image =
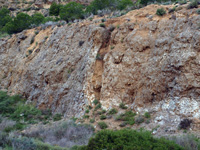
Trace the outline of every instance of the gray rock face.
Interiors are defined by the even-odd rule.
[[[46,32],[49,28],[44,31],[40,31],[38,35],[35,36],[33,31],[27,31],[16,35],[8,41],[1,41],[0,48],[0,64],[1,72],[0,76],[1,80],[1,87],[7,88],[15,93],[21,93],[29,100],[34,102],[41,108],[51,108],[54,113],[63,113],[67,116],[72,116],[76,115],[79,116],[83,109],[85,104],[88,103],[84,91],[84,86],[90,72],[92,66],[95,61],[97,53],[103,42],[103,34],[105,29],[103,28],[91,26],[86,27],[72,26],[59,27],[61,28],[56,27],[51,30],[50,37],[45,37]],[[36,40],[31,45],[30,42],[34,35]],[[30,50],[31,47],[32,53],[27,56],[26,52]],[[81,40],[85,41],[80,47],[79,42]]]

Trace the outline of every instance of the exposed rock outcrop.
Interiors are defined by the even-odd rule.
[[[118,106],[121,102],[128,104],[131,109],[141,113],[147,111],[155,113],[155,121],[160,124],[178,124],[182,118],[186,117],[199,119],[200,115],[200,29],[200,16],[189,10],[183,9],[174,13],[175,18],[171,18],[171,14],[161,17],[156,16],[154,11],[161,6],[151,5],[142,9],[129,12],[127,15],[118,18],[107,20],[106,26],[112,24],[116,26],[115,30],[111,32],[105,28],[99,27],[93,22],[87,21],[71,25],[71,26],[66,25],[62,27],[53,26],[40,31],[36,36],[33,29],[25,31],[19,34],[15,35],[10,39],[0,41],[0,88],[6,88],[14,93],[21,93],[29,100],[35,102],[39,108],[49,108],[55,113],[63,113],[66,117],[79,116],[83,114],[85,106],[91,104],[95,98],[100,99],[103,107],[108,109],[114,106]],[[162,6],[167,9],[171,6]],[[30,40],[35,39],[33,43]]]

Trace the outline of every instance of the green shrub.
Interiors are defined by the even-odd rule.
[[[83,118],[88,119],[89,117],[89,115],[84,115]]]
[[[149,3],[147,2],[150,2],[150,0],[140,0],[139,3],[140,4],[145,6]]]
[[[97,53],[96,58],[98,60],[103,60],[103,56],[101,54]]]
[[[95,135],[95,137],[90,139],[88,144],[85,149],[86,150],[97,150],[97,149],[101,150],[105,149],[112,150],[110,149],[117,150],[173,150],[182,150],[184,149],[180,146],[171,141],[169,141],[163,138],[158,139],[153,137],[150,132],[146,131],[142,131],[138,132],[134,130],[128,129],[124,129],[122,130],[113,131],[111,130],[103,130],[99,132]]]
[[[95,119],[90,119],[90,123],[94,123],[95,121]]]
[[[14,113],[14,112],[16,108],[16,104],[17,106],[18,102],[23,101],[20,97],[19,95],[12,96],[8,96],[7,93],[7,92],[0,91],[0,114],[4,115],[8,115],[7,116]]]
[[[99,24],[99,26],[105,28],[106,27],[104,23],[100,23],[102,24]]]
[[[101,108],[101,104],[99,104],[101,103],[97,104],[94,110],[96,111],[97,110]]]
[[[10,14],[10,11],[6,8],[2,7],[4,8],[0,9],[0,32],[1,30],[7,23],[12,21],[12,19],[9,14]]]
[[[115,118],[117,119],[115,120],[119,120],[124,121],[129,124],[132,125],[135,123],[135,119],[134,118],[136,114],[131,111],[127,111],[123,114],[121,114]]]
[[[108,128],[108,125],[104,122],[98,122],[98,126],[102,129],[104,129]]]
[[[105,22],[107,20],[103,18],[102,20],[101,18],[101,22]]]
[[[32,18],[27,14],[23,13],[19,13],[14,19],[14,20],[9,22],[4,26],[3,31],[4,31],[10,34],[15,33],[17,33],[23,31],[25,29],[29,28],[32,22]]]
[[[32,17],[32,23],[38,26],[40,24],[43,22],[44,22],[45,18],[41,13],[35,13]]]
[[[112,114],[116,114],[118,112],[117,109],[113,108],[107,113],[111,115]]]
[[[133,118],[130,118],[125,122],[130,125],[134,125],[135,123],[135,118],[131,117]]]
[[[150,113],[149,112],[145,112],[144,117],[146,118],[150,118]]]
[[[57,2],[53,2],[50,7],[49,11],[49,15],[54,16],[58,16],[61,8],[62,6],[61,5],[56,3]]]
[[[107,117],[105,115],[101,115],[100,118],[102,120],[106,119]]]
[[[198,8],[198,4],[197,0],[193,0],[195,1],[190,2],[190,4],[188,4],[187,9],[189,9]]]
[[[124,103],[120,103],[119,107],[122,109],[127,109],[127,105],[126,107]]]
[[[55,114],[53,117],[54,122],[55,121],[58,121],[62,119],[62,115],[60,114]]]
[[[106,110],[104,108],[101,112],[101,114],[105,114],[106,112]]]
[[[96,98],[93,102],[96,106],[99,102]]]
[[[159,8],[161,9],[157,9],[156,13],[157,14],[155,15],[162,16],[166,14],[166,10],[165,12],[164,8]]]
[[[85,112],[85,113],[89,113],[89,109],[88,108]]]
[[[89,6],[87,6],[86,11],[86,12],[90,13],[97,14],[97,11],[100,10],[107,8],[113,7],[116,6],[117,3],[116,2],[118,1],[114,0],[95,0],[91,2]]]
[[[148,119],[144,122],[147,124],[151,123],[150,122],[150,119]]]
[[[12,115],[11,116],[12,119],[15,120],[19,120],[23,119],[23,120],[27,121],[31,119],[38,119],[41,115],[41,111],[33,106],[34,105],[19,104],[16,108],[16,109]]]
[[[51,17],[45,17],[42,23],[45,23],[50,21],[54,22],[55,20]]]
[[[81,4],[74,2],[69,2],[69,3],[65,5],[65,6],[61,8],[60,12],[59,16],[60,14],[60,18],[66,21],[68,21],[72,20],[72,21],[76,19],[83,19],[83,6]]]
[[[116,7],[120,10],[123,10],[124,9],[128,6],[133,6],[133,2],[130,0],[120,0],[118,6]]]
[[[4,32],[0,32],[0,39],[3,38],[7,37],[8,35],[9,37],[9,34]]]
[[[95,114],[100,115],[102,114],[102,111],[96,111],[98,112]]]

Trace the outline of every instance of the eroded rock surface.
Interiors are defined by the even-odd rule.
[[[126,103],[130,108],[140,113],[147,111],[151,112],[155,114],[155,122],[159,124],[178,124],[183,117],[200,119],[200,30],[199,26],[200,22],[200,16],[194,13],[189,10],[183,9],[174,13],[175,18],[171,18],[171,14],[161,17],[156,16],[154,11],[161,6],[153,5],[148,6],[148,7],[130,12],[126,15],[119,18],[110,19],[105,23],[107,27],[112,24],[116,26],[115,30],[112,32],[105,28],[98,27],[98,23],[88,21],[70,26],[66,25],[62,27],[52,26],[40,31],[36,36],[33,29],[25,31],[19,34],[15,35],[10,39],[0,41],[0,78],[1,80],[0,87],[16,93],[22,93],[29,101],[33,101],[39,108],[49,108],[55,113],[64,113],[65,117],[80,116],[84,113],[85,106],[91,104],[95,98],[99,99],[103,107],[107,109],[117,106],[122,102]],[[171,6],[162,6],[166,9]],[[34,38],[34,42],[30,42]]]

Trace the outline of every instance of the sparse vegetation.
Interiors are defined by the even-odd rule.
[[[185,150],[199,150],[200,148],[200,139],[195,136],[196,135],[190,134],[186,134],[184,135],[178,136],[166,137],[166,139],[173,141],[177,144],[183,147],[184,147]]]
[[[109,25],[108,29],[110,32],[114,31],[115,27],[114,25]]]
[[[0,147],[5,147],[7,146],[11,148],[9,149],[13,149],[28,150],[26,149],[35,150],[45,150],[43,149],[52,150],[69,150],[71,147],[84,144],[83,145],[87,144],[88,140],[92,136],[94,132],[94,128],[90,125],[85,124],[77,125],[72,121],[70,122],[64,122],[55,124],[47,127],[43,126],[38,126],[36,129],[29,132],[24,133],[24,136],[16,137],[11,137],[8,135],[4,133],[0,132]],[[45,143],[50,143],[53,145],[60,145],[58,146],[52,146]],[[37,139],[42,139],[42,141],[41,141]],[[61,148],[63,147],[68,147],[66,148]]]
[[[96,57],[97,60],[103,60],[103,56],[102,56],[98,53]]]

